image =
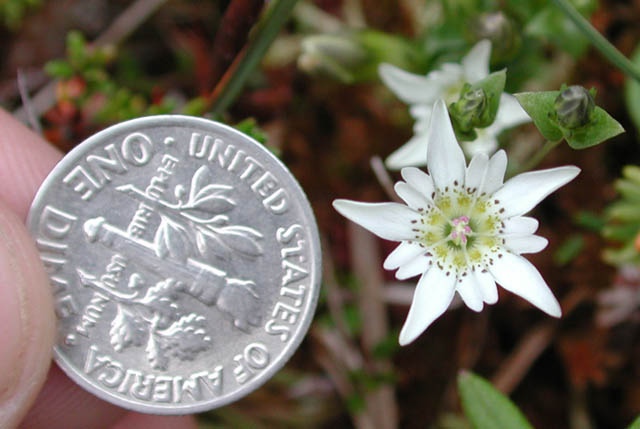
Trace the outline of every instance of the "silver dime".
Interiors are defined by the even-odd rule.
[[[29,213],[28,226],[35,239],[52,285],[58,319],[57,338],[54,354],[59,366],[77,383],[103,399],[137,411],[161,414],[178,414],[198,412],[227,404],[255,390],[281,368],[298,346],[311,323],[320,285],[320,250],[316,223],[305,195],[287,169],[261,145],[240,132],[214,121],[182,116],[154,116],[121,123],[92,136],[68,154],[47,177],[36,196]]]

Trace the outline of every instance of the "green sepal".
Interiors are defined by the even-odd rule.
[[[476,429],[534,429],[513,402],[507,397],[497,390],[486,380],[468,371],[462,371],[458,376],[458,389],[461,399],[463,408],[466,415]]]
[[[455,133],[459,141],[473,141],[478,137],[475,128],[486,128],[495,121],[500,103],[500,98],[504,89],[506,78],[506,68],[505,69],[492,73],[485,78],[471,85],[465,84],[457,101],[448,106]],[[454,107],[462,98],[465,93],[478,90],[482,89],[486,98],[486,105],[483,111],[477,115],[472,127],[467,124],[462,124],[457,117]]]
[[[602,108],[596,106],[592,115],[589,123],[582,127],[572,130],[565,130],[565,138],[570,147],[574,149],[584,149],[601,143],[625,131],[621,124],[612,117]]]
[[[516,98],[527,113],[543,136],[549,141],[556,142],[564,138],[572,149],[584,149],[598,144],[623,132],[624,128],[602,108],[595,106],[588,123],[580,128],[568,129],[559,126],[555,118],[554,103],[561,91],[543,91],[541,92],[527,92],[515,94]]]
[[[554,111],[554,103],[560,91],[543,91],[539,92],[526,92],[514,94],[520,104],[531,118],[538,129],[545,139],[554,142],[560,141],[563,137],[562,131],[552,119],[552,114]]]

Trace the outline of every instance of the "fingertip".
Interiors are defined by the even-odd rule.
[[[35,398],[45,379],[51,360],[51,354],[55,333],[55,320],[50,286],[35,246],[20,218],[10,210],[4,202],[0,200],[0,322],[2,326],[0,332],[0,422],[7,423],[7,427],[14,427],[24,415]]]
[[[0,135],[0,181],[3,185],[0,189],[0,198],[4,200],[9,208],[15,212],[22,219],[26,218],[30,204],[36,192],[43,180],[62,156],[60,152],[38,135],[30,130],[4,110],[0,109],[0,127],[2,131]]]

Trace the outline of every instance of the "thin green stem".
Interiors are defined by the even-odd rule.
[[[552,0],[562,11],[582,32],[600,52],[604,56],[614,65],[631,77],[640,82],[640,70],[613,45],[592,26],[573,6],[568,0]]]
[[[211,107],[211,113],[215,116],[223,114],[238,96],[242,90],[248,78],[255,69],[271,44],[277,36],[291,14],[298,0],[274,0],[268,10],[263,19],[258,23],[242,57],[237,64],[233,74],[225,84],[214,101]]]
[[[542,148],[534,154],[534,155],[521,165],[512,171],[507,174],[508,177],[512,177],[520,173],[532,170],[534,168],[557,146],[563,141],[559,140],[557,141],[546,141]]]

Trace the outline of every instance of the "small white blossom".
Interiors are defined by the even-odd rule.
[[[410,105],[410,113],[416,120],[414,127],[414,136],[404,145],[389,156],[386,160],[387,168],[398,169],[407,166],[419,166],[426,165],[427,135],[433,104],[437,99],[443,99],[447,105],[456,101],[465,83],[473,84],[489,76],[489,64],[491,44],[488,40],[482,40],[476,44],[466,56],[461,60],[461,64],[445,63],[437,70],[431,72],[425,76],[410,73],[390,64],[380,64],[379,73],[382,80],[401,100]],[[497,136],[503,131],[531,120],[513,96],[503,92],[501,96],[497,116],[493,124],[483,129],[476,129],[479,137],[472,142],[462,142],[463,150],[470,157],[478,153],[492,154],[498,147]]]
[[[476,154],[467,167],[463,152],[456,140],[444,101],[440,100],[435,103],[428,134],[429,142],[427,159],[429,175],[414,167],[403,168],[401,173],[404,180],[397,183],[394,189],[407,205],[396,203],[366,203],[347,200],[336,200],[332,203],[338,212],[384,239],[402,242],[384,261],[384,269],[397,269],[396,277],[401,280],[420,275],[407,319],[400,334],[400,344],[405,345],[413,341],[438,317],[445,312],[457,291],[467,306],[475,311],[480,311],[485,303],[494,304],[498,298],[496,283],[518,295],[552,316],[559,317],[562,311],[555,297],[535,267],[520,254],[539,252],[547,246],[547,239],[533,234],[539,225],[536,219],[523,216],[548,195],[577,176],[580,170],[573,165],[521,174],[503,183],[507,162],[506,153],[501,150],[489,158],[484,154]]]

